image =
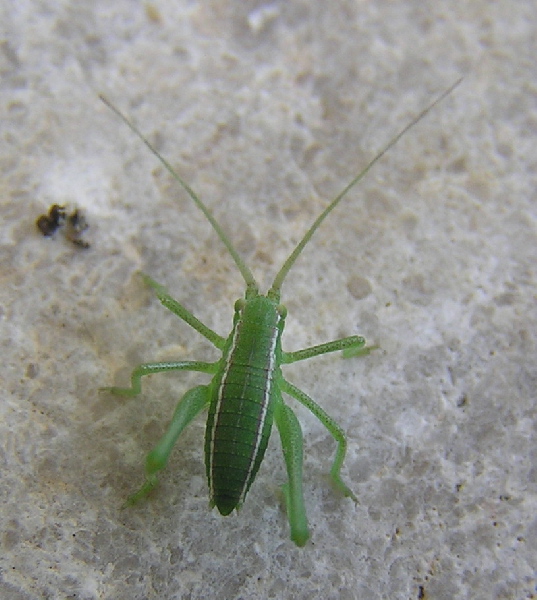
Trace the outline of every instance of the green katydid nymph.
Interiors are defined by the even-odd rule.
[[[217,362],[186,361],[147,363],[138,366],[132,371],[130,388],[108,387],[101,389],[121,396],[135,396],[141,392],[141,377],[154,373],[186,370],[209,374],[213,377],[208,384],[197,386],[187,391],[177,405],[171,423],[161,439],[146,458],[146,479],[140,490],[130,496],[126,503],[131,504],[145,496],[157,484],[157,473],[165,467],[172,449],[182,431],[203,409],[209,407],[205,438],[205,459],[211,507],[216,506],[222,515],[227,515],[242,505],[260,467],[274,421],[280,435],[288,479],[283,488],[292,541],[299,546],[304,546],[309,536],[302,486],[303,440],[300,424],[292,409],[283,400],[284,393],[293,398],[312,412],[335,439],[337,447],[330,473],[335,487],[348,497],[356,501],[356,496],[342,479],[340,473],[346,452],[347,442],[342,428],[304,392],[283,377],[281,366],[339,350],[347,358],[368,354],[373,347],[367,347],[364,337],[355,335],[293,352],[282,351],[281,340],[287,312],[280,300],[280,291],[285,278],[306,245],[324,220],[348,193],[398,140],[459,84],[459,79],[400,131],[332,201],[316,219],[284,263],[266,295],[260,293],[254,276],[206,205],[130,121],[105,99],[101,98],[145,144],[182,187],[207,219],[239,269],[246,283],[245,296],[235,302],[232,332],[225,339],[200,321],[185,307],[169,295],[165,288],[147,276],[143,276],[146,284],[153,288],[162,304],[211,342],[222,354]]]

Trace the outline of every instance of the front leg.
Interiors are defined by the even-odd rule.
[[[165,287],[158,283],[146,274],[140,273],[145,283],[154,289],[161,303],[169,310],[192,327],[212,343],[217,349],[222,349],[226,340],[203,323],[181,304],[170,295]]]

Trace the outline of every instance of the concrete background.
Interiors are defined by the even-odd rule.
[[[1,19],[1,320],[1,598],[6,599],[372,599],[535,598],[537,560],[535,299],[537,120],[535,2],[321,1],[93,2],[3,1]],[[343,473],[361,499],[358,506],[334,492],[326,477],[335,446],[326,430],[304,409],[296,407],[306,439],[305,492],[312,537],[305,549],[293,547],[279,489],[286,478],[277,434],[241,512],[224,519],[208,509],[203,460],[203,418],[186,430],[155,493],[144,503],[124,511],[120,504],[142,483],[144,457],[166,427],[178,399],[201,375],[159,375],[146,380],[142,396],[128,401],[97,393],[99,385],[126,384],[131,368],[143,361],[217,357],[206,341],[164,309],[134,274],[141,268],[168,287],[177,298],[223,336],[230,330],[233,301],[244,293],[240,275],[200,213],[142,145],[97,98],[102,92],[133,118],[211,207],[265,288],[317,213],[413,115],[462,74],[465,82],[397,145],[324,224],[291,272],[282,292],[289,314],[284,344],[290,350],[360,332],[381,348],[368,358],[345,361],[333,355],[286,368],[287,377],[312,395],[346,429],[350,446]],[[38,233],[34,220],[53,203],[71,203],[86,211],[90,249],[77,248],[60,232],[50,240]]]

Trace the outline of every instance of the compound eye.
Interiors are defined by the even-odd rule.
[[[234,309],[236,313],[240,313],[244,309],[246,302],[242,297],[235,302]]]
[[[287,315],[287,309],[284,304],[279,304],[276,308],[277,311],[282,319],[285,319]]]

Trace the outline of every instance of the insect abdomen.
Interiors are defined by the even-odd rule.
[[[216,506],[221,514],[226,515],[241,505],[262,461],[267,446],[273,420],[273,407],[277,392],[273,383],[279,368],[278,363],[280,329],[278,325],[280,317],[272,305],[268,315],[264,313],[261,320],[250,318],[257,308],[256,301],[266,310],[267,298],[259,297],[250,301],[254,306],[244,308],[229,339],[229,348],[224,357],[222,372],[215,377],[214,395],[209,410],[205,444],[207,475],[210,489],[211,503]]]

